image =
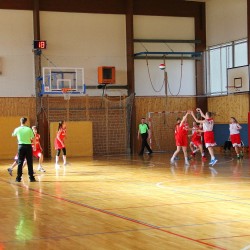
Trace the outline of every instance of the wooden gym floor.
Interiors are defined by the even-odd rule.
[[[36,174],[37,183],[29,183],[26,168],[21,183],[15,183],[16,169],[13,177],[9,176],[7,169],[11,161],[1,161],[0,174],[0,216],[1,220],[0,235],[0,249],[72,249],[112,249],[141,249],[145,250],[172,249],[250,249],[250,168],[248,156],[240,162],[228,155],[218,155],[219,162],[213,168],[209,168],[208,163],[203,164],[198,155],[197,160],[192,160],[190,168],[185,166],[182,159],[178,160],[176,166],[169,166],[170,154],[155,154],[151,157],[127,156],[122,155],[88,158],[76,158],[68,159],[71,164],[59,170],[55,170],[53,161],[46,161],[44,167],[48,171],[44,174]]]

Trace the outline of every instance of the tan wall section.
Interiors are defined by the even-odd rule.
[[[215,113],[215,122],[218,123],[229,123],[229,120],[231,116],[235,117],[239,122],[240,123],[246,123],[248,122],[249,102],[249,95],[247,94],[241,94],[237,95],[231,95],[219,97],[214,97],[208,98],[208,111]]]
[[[67,129],[65,143],[67,151],[67,156],[75,157],[78,156],[92,156],[93,154],[93,143],[92,126],[92,122],[90,121],[80,121],[72,122],[72,121],[66,123]],[[50,134],[51,152],[51,156],[55,158],[55,153],[54,142],[56,135],[58,127],[58,122],[51,122],[50,125]]]
[[[0,112],[1,116],[9,117],[14,116],[18,116],[18,122],[22,116],[29,117],[31,125],[35,125],[36,121],[36,99],[32,97],[28,98],[18,97],[9,97],[11,98],[3,97],[5,98],[0,98]]]
[[[15,128],[19,126],[20,126],[20,119],[21,117],[17,116],[19,117],[0,117],[1,136],[0,151],[0,159],[13,159],[17,152],[17,139],[16,137],[12,137],[12,134]],[[29,122],[27,124],[29,127]]]

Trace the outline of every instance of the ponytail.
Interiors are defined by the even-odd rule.
[[[58,127],[58,131],[61,129],[64,122],[65,121],[59,121]]]

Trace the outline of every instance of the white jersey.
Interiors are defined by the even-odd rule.
[[[193,126],[191,132],[192,136],[194,133],[198,128],[197,126]]]
[[[213,127],[214,123],[213,119],[205,119],[204,123],[203,124],[203,130],[204,132],[213,131]]]
[[[230,125],[229,123],[229,127],[230,135],[237,134],[239,134],[239,132],[240,134],[239,129],[241,129],[241,126],[237,123],[231,123]]]

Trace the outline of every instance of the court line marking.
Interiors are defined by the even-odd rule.
[[[165,163],[167,162],[154,161],[153,162],[152,157],[150,160],[147,159],[146,158],[144,162],[150,162],[156,165],[157,164],[168,166],[172,166],[169,159],[168,163],[170,164]],[[235,159],[231,157],[227,157],[230,159],[222,161],[219,160],[214,166],[219,165],[226,163],[233,162],[234,160]],[[135,162],[141,162],[143,161],[138,158],[136,159],[127,159],[132,162],[132,161]],[[115,158],[116,161],[117,159],[122,161],[123,160],[125,159],[123,158]],[[203,166],[210,166],[208,162],[206,162],[208,163]],[[196,162],[199,163],[203,163],[201,162]],[[183,162],[183,166],[185,165]],[[178,163],[178,161],[175,162]],[[182,165],[181,163],[180,165]]]
[[[215,200],[210,202],[224,201],[224,199],[223,198],[215,197],[216,196],[222,196],[231,198],[234,198],[234,200],[232,199],[231,202],[237,203],[239,204],[250,205],[250,203],[248,202],[242,202],[239,200],[250,200],[248,199],[236,196],[233,196],[225,194],[220,193],[220,194],[215,193],[211,192],[209,192],[206,190],[191,190],[191,192],[187,192],[190,190],[186,189],[183,190],[179,189],[175,189],[172,187],[164,187],[175,193],[182,194],[190,194],[188,195],[198,196],[204,198],[211,198]],[[231,200],[226,200],[229,201]]]
[[[241,249],[242,250],[249,250],[250,249],[250,245],[247,246]]]
[[[190,202],[172,203],[167,203],[155,205],[141,206],[136,206],[124,207],[106,208],[103,210],[110,210],[108,211],[115,210],[133,209],[146,208],[157,207],[172,206],[187,205],[208,203],[221,202],[229,202],[241,200],[250,200],[248,199],[243,199],[239,198],[239,199],[232,200],[230,199],[221,199],[214,201],[206,201],[194,202]],[[246,204],[248,204],[247,202]],[[249,204],[250,206],[250,203]]]
[[[195,184],[190,183],[190,180],[194,179],[192,178],[193,179],[186,179],[188,182],[189,180],[188,186],[186,187],[180,186],[180,188],[187,189],[194,187],[207,186],[225,185],[240,184],[249,184],[250,182],[250,180],[248,180],[244,182],[234,182],[236,181],[232,182],[229,182],[229,181],[221,183],[207,183]],[[156,186],[160,188],[169,188],[171,188],[167,186],[167,187],[164,186],[164,183],[169,183],[169,181],[162,181],[164,182],[160,182],[156,183]],[[223,191],[228,189],[222,189]],[[231,189],[227,191],[232,191]],[[185,181],[185,179],[183,181],[182,179],[182,182]],[[197,180],[196,177],[195,179]],[[250,187],[249,189],[248,192],[250,189]],[[178,189],[178,186],[177,187]]]
[[[250,235],[237,235],[233,236],[229,236],[215,237],[210,238],[198,239],[201,240],[211,240],[220,239],[233,238],[246,237],[250,236]],[[250,245],[249,246],[250,248]]]
[[[108,215],[121,219],[150,228],[159,231],[164,232],[168,234],[173,235],[177,237],[191,241],[204,245],[215,248],[215,249],[226,250],[226,248],[225,248],[199,240],[180,234],[172,232],[168,230],[163,229],[158,226],[142,221],[125,216],[102,209],[86,204],[71,200],[66,198],[60,197],[46,193],[37,189],[25,186],[21,184],[13,183],[1,179],[1,181],[16,186],[27,189],[36,193],[42,194],[49,197],[72,204],[80,206],[95,211]]]
[[[167,189],[176,188],[174,189],[179,189],[183,191],[188,190],[186,191],[191,191],[206,192],[211,193],[211,190],[207,189],[200,189],[198,190],[197,188],[201,187],[203,188],[204,186],[208,188],[211,186],[223,185],[227,186],[225,185],[243,184],[243,185],[248,184],[250,183],[250,181],[242,182],[232,182],[214,183],[210,183],[192,184],[191,185],[184,187],[186,186],[178,186],[178,185],[174,187],[172,186],[167,186],[163,185],[166,183],[166,184],[170,183],[167,181],[163,181],[165,182],[159,182],[155,184],[158,188]],[[216,192],[235,192],[239,191],[239,189],[216,189]],[[240,189],[241,192],[248,192],[250,191],[250,187],[249,189]],[[235,196],[231,196],[229,197],[233,197]],[[224,193],[223,195],[225,195]]]
[[[47,240],[60,239],[64,239],[74,237],[81,237],[88,236],[101,235],[112,234],[116,234],[128,232],[148,231],[152,230],[153,229],[147,228],[143,228],[145,229],[138,229],[124,230],[112,231],[102,232],[90,233],[76,234],[61,236],[57,235],[59,236],[40,237],[34,238],[29,241]],[[0,241],[1,243],[5,243],[20,242],[19,240],[11,240],[7,241]],[[0,249],[2,250],[1,247]],[[23,241],[25,241],[24,239]]]

